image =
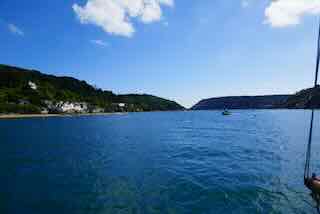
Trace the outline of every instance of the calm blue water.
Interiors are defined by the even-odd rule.
[[[313,203],[303,185],[303,168],[310,111],[269,110],[271,111],[235,111],[232,116],[226,117],[215,111],[151,113],[134,113],[126,115],[10,120],[0,120],[0,213],[24,213],[41,214],[45,213],[114,214],[180,214],[247,213],[315,213]],[[319,160],[320,144],[320,125],[315,125],[315,140],[313,158],[314,168],[320,170]],[[320,119],[318,111],[316,122]]]

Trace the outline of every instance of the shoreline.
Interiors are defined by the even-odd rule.
[[[72,117],[91,116],[98,116],[117,115],[124,115],[129,113],[127,112],[115,112],[113,113],[93,113],[75,114],[0,114],[0,120],[3,119],[15,119],[34,118],[43,118],[60,117]]]
[[[63,117],[72,117],[93,116],[100,116],[121,115],[126,115],[130,113],[131,112],[107,112],[105,113],[92,113],[72,114],[14,114],[16,113],[8,114],[1,114],[0,112],[0,120],[9,119],[19,119],[38,118],[42,118]],[[229,111],[251,111],[272,110],[279,110],[277,111],[286,110],[303,110],[301,111],[308,110],[312,110],[310,109],[301,109],[295,108],[297,109],[287,108],[276,108],[274,109],[229,109]],[[206,110],[193,110],[173,111],[176,112],[192,112],[211,111],[217,111],[219,112],[224,110],[222,109],[210,109]],[[164,111],[145,111],[148,112],[166,112]],[[320,109],[316,109],[314,110],[319,111]],[[134,112],[137,113],[142,113],[140,112]],[[169,112],[171,111],[166,111]]]

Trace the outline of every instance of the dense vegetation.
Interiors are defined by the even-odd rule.
[[[197,110],[224,109],[222,108],[237,109],[277,109],[281,108],[296,109],[320,109],[320,85],[315,88],[311,88],[302,90],[292,95],[278,95],[256,96],[243,96],[227,97],[213,98],[202,100],[191,108]]]
[[[284,105],[284,104],[287,100],[289,96],[290,95],[269,95],[265,96],[237,96],[227,97],[213,98],[202,100],[194,106],[193,105],[192,109],[197,110],[203,110],[222,109],[226,108],[231,109],[264,109],[279,108]]]
[[[140,95],[136,94],[124,95],[116,95],[111,91],[107,91],[93,87],[84,81],[80,81],[71,77],[58,77],[51,75],[47,75],[35,70],[30,70],[4,65],[0,65],[0,113],[7,113],[11,112],[16,113],[39,113],[46,105],[45,101],[60,102],[86,102],[91,106],[103,108],[105,112],[124,111],[132,111],[181,110],[185,108],[174,102],[150,95]],[[119,109],[119,106],[115,103],[125,103],[127,107]],[[32,89],[29,84],[31,82],[37,86],[36,90]]]
[[[291,108],[306,109],[310,109],[314,108],[315,109],[319,109],[320,107],[320,87],[318,86],[315,88],[311,88],[302,90],[299,92],[289,97],[287,101],[284,105],[285,108]]]

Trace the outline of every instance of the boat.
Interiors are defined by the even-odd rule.
[[[222,113],[222,115],[226,116],[231,115],[231,112],[227,110],[224,110]]]

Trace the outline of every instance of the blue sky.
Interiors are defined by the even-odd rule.
[[[172,99],[188,107],[203,98],[234,95],[255,95],[293,93],[303,88],[312,86],[312,82],[315,63],[317,30],[320,11],[320,4],[318,0],[279,0],[274,2],[267,0],[62,0],[49,1],[33,0],[24,1],[17,0],[0,0],[0,63],[36,69],[50,74],[72,76],[88,82],[101,88],[119,93],[146,93]]]

